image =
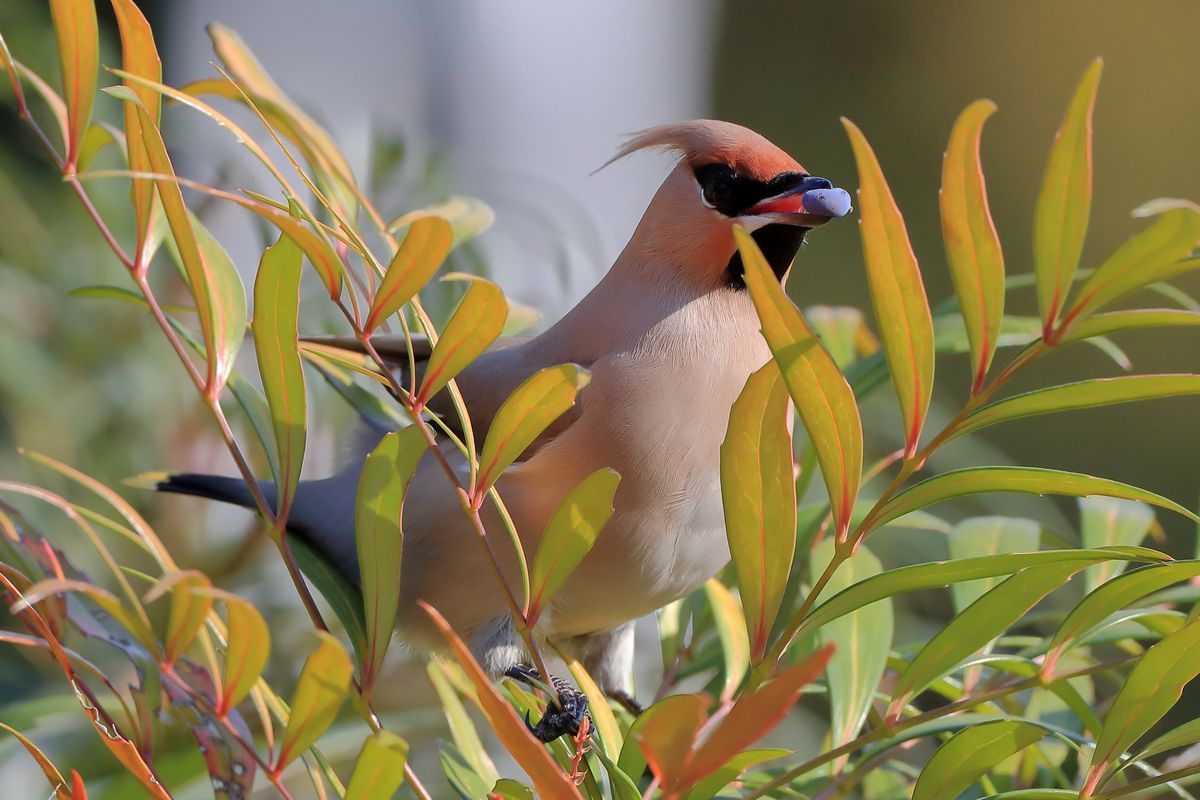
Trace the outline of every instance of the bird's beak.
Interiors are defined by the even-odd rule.
[[[845,216],[852,210],[850,195],[843,189],[834,187],[828,179],[811,176],[797,176],[795,183],[773,196],[760,201],[742,215],[743,219],[752,218],[759,223],[756,227],[766,224],[784,224],[808,228],[818,227],[833,218]]]

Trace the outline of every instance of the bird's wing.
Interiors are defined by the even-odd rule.
[[[491,348],[470,365],[457,377],[456,382],[469,413],[474,434],[480,446],[493,419],[504,400],[528,377],[543,367],[551,366],[526,357],[516,348],[530,339],[522,337],[504,337],[496,341]],[[404,336],[399,334],[382,334],[371,337],[371,345],[403,386],[419,384],[433,349],[427,338],[417,335],[411,336],[412,358]],[[354,336],[301,336],[302,341],[326,353],[336,351],[360,359],[367,353],[365,345]],[[444,390],[429,400],[428,407],[461,437],[463,433],[449,394]],[[531,445],[521,459],[527,458],[535,451],[570,425],[578,415],[577,405],[557,420]],[[415,366],[415,381],[411,380],[411,366]]]

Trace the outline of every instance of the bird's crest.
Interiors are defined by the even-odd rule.
[[[632,134],[615,155],[595,171],[602,169],[623,158],[643,149],[662,149],[676,152],[680,158],[692,164],[715,163],[726,163],[750,177],[768,179],[781,172],[799,169],[799,165],[788,155],[760,134],[737,124],[716,120],[694,120],[652,127]]]

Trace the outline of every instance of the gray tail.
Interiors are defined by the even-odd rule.
[[[157,491],[195,496],[205,498],[253,509],[255,504],[248,488],[243,480],[239,478],[192,473],[180,473],[170,475],[156,484]],[[268,494],[268,502],[273,503],[273,498]]]
[[[359,580],[356,542],[353,529],[354,509],[354,482],[346,492],[320,493],[320,487],[329,485],[330,481],[301,482],[301,487],[310,490],[299,492],[287,522],[287,530],[312,546],[323,559],[331,563],[344,578],[355,585]],[[200,497],[252,509],[256,505],[246,484],[241,478],[192,473],[171,474],[156,484],[157,491]],[[258,485],[268,505],[274,510],[276,499],[275,486],[269,481],[259,481]],[[345,508],[338,507],[337,498],[349,498],[350,505]],[[337,523],[349,519],[351,527],[344,531]],[[356,482],[357,474],[349,474],[349,478]],[[317,496],[308,498],[309,491]]]

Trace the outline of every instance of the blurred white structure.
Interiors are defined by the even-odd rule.
[[[542,310],[551,321],[585,293],[618,252],[665,173],[664,163],[643,157],[590,176],[615,150],[625,133],[655,124],[706,115],[716,0],[627,0],[544,2],[533,0],[363,0],[334,4],[305,0],[212,0],[169,5],[165,47],[168,82],[177,83],[212,74],[212,52],[202,25],[216,20],[239,32],[286,91],[330,128],[360,175],[366,167],[371,131],[402,135],[408,150],[407,166],[416,166],[432,153],[448,158],[451,176],[444,191],[479,196],[497,209],[497,224],[482,242],[497,279],[512,295]],[[197,123],[183,131],[203,153],[234,153],[223,132]],[[250,245],[234,259],[249,267],[258,260]],[[561,280],[564,251],[569,256],[571,275]]]

